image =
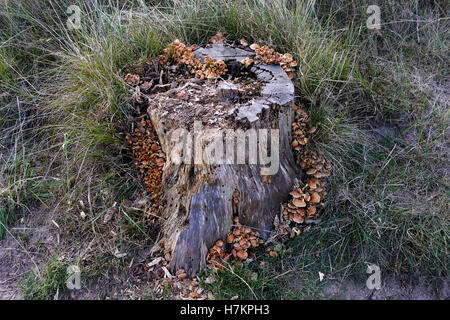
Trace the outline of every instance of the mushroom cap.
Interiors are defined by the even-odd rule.
[[[295,198],[300,198],[302,194],[301,193],[298,189],[294,189],[291,193],[290,191],[290,195],[291,195]]]
[[[304,138],[299,139],[299,143],[302,145],[306,145],[309,141],[310,140],[306,137],[302,137]]]
[[[177,276],[180,274],[184,273],[184,269],[182,268],[178,270],[177,270],[175,274]]]
[[[313,177],[311,178],[309,178],[308,181],[308,185],[310,188],[311,189],[316,189],[317,187],[317,182],[318,182],[317,178]]]
[[[304,218],[299,214],[294,214],[293,221],[297,223],[302,223],[304,222]]]
[[[222,240],[218,240],[216,243],[216,246],[221,247],[223,246],[223,241]]]
[[[295,227],[291,230],[294,231],[297,236],[300,236],[301,234],[301,230]]]
[[[241,250],[237,251],[236,255],[240,260],[244,260],[248,258],[248,253],[244,250]]]
[[[298,198],[294,198],[293,203],[295,206],[300,208],[301,207],[306,207],[306,203],[305,203],[304,199]]]
[[[312,192],[311,198],[311,202],[314,203],[319,203],[321,199],[320,195],[316,192],[314,192],[313,194]]]
[[[316,207],[314,206],[310,206],[308,209],[308,213],[309,217],[310,215],[314,215],[316,212]]]
[[[312,126],[308,131],[308,133],[312,133],[311,134],[315,132],[317,129],[315,126]]]
[[[251,242],[249,241],[245,241],[243,245],[241,245],[242,250],[243,249],[247,249],[251,247]]]
[[[317,171],[314,175],[314,177],[318,178],[322,178],[327,176],[328,174],[322,171],[318,172]]]
[[[276,258],[278,256],[278,252],[274,250],[270,250],[269,253],[270,256]]]
[[[293,204],[289,202],[287,206],[288,206],[288,210],[290,213],[292,209],[296,209],[297,207]]]
[[[306,173],[308,174],[306,175],[311,175],[316,173],[316,169],[315,168],[311,168],[309,169],[308,169]],[[317,178],[316,174],[315,177]]]

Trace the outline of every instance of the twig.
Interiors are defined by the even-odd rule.
[[[258,298],[251,287],[250,286],[245,280],[234,272],[229,264],[225,261],[224,261],[228,268],[230,272],[242,281],[251,291],[256,300],[258,300]]]

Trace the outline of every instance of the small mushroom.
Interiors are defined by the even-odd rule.
[[[307,193],[303,195],[304,200],[307,202],[311,201],[310,200],[310,196],[309,193]]]
[[[288,205],[288,211],[291,212],[293,212],[289,209],[296,209],[297,208],[294,204],[290,203],[288,203],[287,207]]]
[[[300,208],[301,207],[306,207],[306,203],[305,203],[304,199],[296,198],[293,201],[293,203],[295,206]]]
[[[290,195],[291,195],[295,198],[300,198],[302,194],[300,192],[298,189],[294,189],[291,193],[290,191]]]
[[[311,190],[313,190],[317,188],[317,184],[318,182],[317,178],[311,177],[313,178],[309,178],[308,182],[308,186],[309,186]]]
[[[293,219],[293,221],[300,224],[301,223],[303,223],[304,219],[301,215],[297,214],[294,214]]]
[[[215,245],[218,247],[221,247],[219,248],[223,247],[223,241],[222,240],[218,240]]]
[[[248,46],[248,42],[244,39],[241,39],[240,42],[241,45],[244,46]]]
[[[319,203],[321,199],[319,194],[317,192],[313,192],[315,193],[312,193],[311,198],[311,202],[314,203]]]
[[[314,215],[316,212],[316,207],[314,206],[310,206],[308,209],[308,216]]]
[[[248,256],[248,253],[244,250],[239,250],[238,252],[237,250],[236,256],[241,260],[246,260]]]
[[[305,145],[309,142],[309,138],[305,137],[304,137],[300,139],[299,138],[299,142],[301,145]]]
[[[308,133],[312,134],[312,133],[316,132],[317,128],[314,126],[312,126],[308,131]]]

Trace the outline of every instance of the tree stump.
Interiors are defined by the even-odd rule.
[[[238,216],[242,224],[258,230],[263,237],[267,237],[273,229],[274,218],[280,211],[280,204],[287,201],[295,179],[301,174],[295,163],[290,144],[294,99],[294,85],[279,65],[257,64],[245,69],[239,62],[246,57],[253,58],[254,52],[214,43],[211,47],[195,49],[195,57],[202,61],[208,55],[217,60],[223,60],[227,64],[229,78],[204,81],[193,78],[172,82],[169,90],[149,97],[148,113],[167,157],[163,172],[162,186],[164,204],[162,230],[166,243],[172,250],[171,271],[183,268],[189,275],[195,275],[205,264],[205,258],[209,248],[219,239],[224,239],[232,226],[234,217]],[[270,169],[264,153],[270,154],[273,164],[278,156],[279,167]],[[257,163],[250,150],[258,150]],[[221,143],[224,151],[221,157]]]

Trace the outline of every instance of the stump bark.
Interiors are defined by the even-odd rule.
[[[167,156],[164,168],[162,187],[164,192],[163,198],[165,205],[162,216],[164,220],[162,230],[166,240],[166,245],[172,247],[172,260],[170,266],[173,272],[182,268],[190,275],[195,275],[205,264],[205,258],[209,248],[219,239],[224,239],[232,226],[234,216],[239,216],[240,222],[259,231],[263,237],[267,237],[273,229],[274,218],[280,211],[280,204],[287,201],[294,181],[301,173],[295,163],[290,145],[294,98],[294,85],[279,65],[257,64],[247,70],[249,81],[260,84],[251,97],[242,98],[243,86],[235,79],[209,81],[205,82],[194,79],[172,83],[169,91],[150,96],[148,113],[158,135],[163,149]],[[265,174],[260,170],[268,166],[251,162],[247,154],[245,164],[238,164],[235,157],[241,140],[235,140],[233,148],[224,146],[227,152],[223,162],[211,160],[211,155],[216,156],[217,150],[212,153],[205,147],[213,141],[227,142],[225,132],[248,132],[249,128],[257,130],[264,129],[276,129],[279,133],[278,146],[266,147],[279,154],[279,167],[275,174]],[[210,47],[197,49],[194,56],[202,61],[208,55],[217,60],[224,60],[230,69],[245,57],[253,57],[255,53],[221,44],[215,44]],[[193,155],[191,163],[181,162],[172,155],[183,157],[190,153],[200,148],[200,158]],[[257,134],[257,148],[266,148],[265,140]],[[192,145],[184,143],[184,149],[177,148],[181,138],[189,142],[191,135]],[[180,129],[185,129],[190,135],[179,135]],[[238,203],[233,202],[233,198],[238,198]]]

